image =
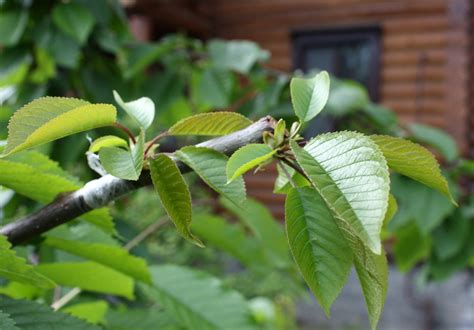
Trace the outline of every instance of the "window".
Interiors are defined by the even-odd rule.
[[[296,31],[292,33],[293,47],[293,61],[295,69],[300,69],[307,72],[313,69],[323,69],[338,77],[351,79],[359,82],[366,86],[372,101],[378,101],[378,95],[380,56],[380,36],[381,32],[378,27],[348,27],[346,28],[339,28],[315,30]]]

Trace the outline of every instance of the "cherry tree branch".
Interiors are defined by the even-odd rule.
[[[89,182],[82,188],[65,196],[58,198],[31,215],[0,228],[0,234],[4,234],[13,245],[18,244],[39,235],[60,225],[68,222],[94,209],[106,206],[111,202],[132,191],[151,184],[151,179],[148,171],[143,171],[138,181],[127,181],[108,175]],[[261,141],[263,132],[272,130],[276,121],[270,117],[265,117],[239,131],[220,137],[212,139],[196,145],[200,147],[208,147],[229,155],[239,148],[248,144]],[[191,171],[188,167],[179,161],[171,154],[181,171],[186,172]]]

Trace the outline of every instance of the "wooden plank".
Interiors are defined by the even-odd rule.
[[[441,80],[445,79],[446,73],[443,67],[433,66],[424,66],[423,68],[419,68],[416,66],[407,66],[403,67],[401,66],[399,67],[393,67],[383,68],[381,73],[382,83],[395,82],[409,81],[413,81],[417,79],[436,80]]]
[[[421,83],[413,82],[391,83],[387,83],[382,86],[381,91],[381,95],[382,99],[397,98],[414,98],[420,96],[430,98],[440,98],[444,96],[446,92],[444,84],[440,82],[436,83],[423,81]]]
[[[447,58],[446,51],[442,48],[435,48],[433,49],[422,49],[416,50],[410,49],[385,51],[382,55],[381,63],[383,67],[387,66],[398,65],[417,65],[422,61],[426,64],[432,64],[441,65],[446,62]]]

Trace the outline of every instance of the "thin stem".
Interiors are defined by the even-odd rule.
[[[292,176],[290,174],[285,167],[282,161],[280,161],[279,164],[282,170],[288,179],[293,188],[297,188],[297,186],[293,180]]]
[[[134,145],[135,143],[136,145],[136,140],[132,132],[125,126],[117,122],[113,125],[117,128],[121,130],[126,133],[129,138],[130,138]]]
[[[281,160],[286,164],[291,167],[306,178],[310,183],[311,181],[309,178],[299,165],[293,162],[286,158],[282,158]]]
[[[146,149],[144,153],[145,159],[147,155],[147,154],[154,144],[162,138],[168,136],[169,132],[167,131],[165,131],[161,133],[154,137],[151,141],[147,142],[148,144]]]
[[[58,300],[54,302],[51,306],[52,309],[56,311],[63,307],[78,295],[81,293],[81,289],[77,287],[76,287],[72,289],[66,294]]]

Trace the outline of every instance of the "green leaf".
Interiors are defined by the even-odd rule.
[[[108,304],[104,301],[95,301],[93,302],[81,303],[73,305],[63,309],[63,312],[67,313],[73,316],[86,321],[93,324],[105,323],[105,316],[107,312],[108,308]]]
[[[329,113],[335,117],[339,117],[360,111],[366,109],[370,103],[369,94],[368,96],[367,90],[363,85],[357,82],[349,80],[333,80],[331,84],[331,89],[329,93],[329,97],[325,109],[326,113]]]
[[[470,239],[469,234],[469,227],[471,219],[463,215],[463,213],[458,209],[453,215],[446,219],[439,228],[436,229],[433,233],[433,249],[439,260],[446,260],[453,257],[461,251],[466,242]]]
[[[146,308],[132,308],[113,310],[109,310],[106,317],[107,321],[107,330],[150,330],[154,329],[167,330],[182,330],[171,316],[162,310],[161,306],[154,306],[148,307]]]
[[[9,155],[19,151],[37,146],[70,135],[99,127],[111,125],[116,121],[116,110],[112,105],[102,104],[91,104],[85,101],[73,98],[53,97],[42,97],[31,102],[15,112],[10,121],[8,127],[9,133],[6,147],[3,156]]]
[[[389,167],[396,172],[409,177],[440,192],[445,195],[455,204],[456,204],[450,192],[448,183],[441,173],[438,162],[432,154],[425,148],[408,140],[384,135],[375,135],[370,137],[378,146],[383,153]]]
[[[0,329],[7,330],[20,330],[16,325],[15,321],[12,319],[11,319],[9,314],[5,313],[0,310]]]
[[[177,321],[183,326],[190,329],[235,329],[244,330],[257,329],[251,320],[251,315],[246,300],[237,292],[223,288],[219,280],[207,274],[183,267],[172,265],[152,266],[153,287],[144,288],[145,293],[149,298],[157,301],[165,308],[166,312],[174,316]]]
[[[168,215],[175,225],[179,233],[186,239],[200,247],[204,247],[201,241],[195,236],[191,232],[190,228],[192,220],[192,211],[191,196],[187,185],[174,161],[164,154],[160,154],[155,158],[150,158],[150,171],[153,184]]]
[[[289,244],[294,258],[307,284],[328,315],[330,314],[330,307],[342,289],[350,273],[352,262],[352,254],[350,248],[338,227],[326,203],[315,189],[308,187],[293,189],[288,194],[285,205],[285,221]]]
[[[26,284],[32,285],[43,288],[51,288],[55,286],[55,283],[46,277],[35,271],[34,267],[26,263],[25,259],[16,256],[16,252],[11,249],[11,245],[5,236],[0,235],[0,277]]]
[[[139,124],[141,128],[146,129],[151,125],[154,119],[155,113],[155,104],[150,98],[146,97],[142,97],[136,100],[128,102],[124,102],[118,93],[114,89],[113,94],[114,98],[121,108],[125,110],[129,116],[135,120]]]
[[[284,167],[290,176],[297,187],[303,187],[311,184],[308,181],[304,176],[297,172],[291,167],[283,163],[277,164],[277,169],[278,175],[275,181],[274,190],[273,188],[273,193],[278,194],[288,194],[292,187],[291,183],[288,178],[286,174],[281,167]]]
[[[59,194],[76,190],[80,188],[81,184],[76,178],[72,177],[60,168],[56,162],[52,161],[42,154],[35,151],[28,151],[8,157],[8,160],[0,159],[0,184],[13,190],[29,198],[44,204],[52,202]],[[105,231],[111,233],[115,231],[114,224],[107,208],[102,208],[88,212],[80,217],[85,220],[99,227]]]
[[[252,123],[249,119],[237,113],[231,112],[212,112],[208,113],[205,113],[185,118],[178,122],[169,129],[169,133],[172,135],[193,135],[216,136],[225,135],[242,129],[248,126]]]
[[[71,254],[91,260],[130,276],[138,280],[150,283],[151,281],[149,272],[145,260],[131,255],[123,248],[102,244],[77,241],[68,240],[50,236],[43,243],[49,246],[65,251]]]
[[[101,148],[110,147],[115,147],[128,148],[128,142],[123,139],[116,136],[111,135],[107,135],[99,138],[93,141],[90,146],[88,151],[94,153],[99,152]]]
[[[0,87],[6,87],[12,85],[16,85],[20,84],[24,81],[28,74],[29,69],[32,61],[32,55],[21,48],[14,48],[10,49],[4,49],[0,54]]]
[[[409,223],[409,224],[400,229],[396,233],[396,241],[393,248],[396,264],[401,272],[406,272],[416,265],[417,262],[427,257],[430,252],[431,245],[431,241],[429,237],[422,234],[415,223]]]
[[[0,31],[3,31],[0,35],[0,46],[15,46],[19,41],[23,34],[28,22],[28,11],[24,9],[22,10],[5,10],[0,11]]]
[[[228,182],[231,182],[248,171],[254,167],[259,165],[263,163],[272,158],[272,157],[277,151],[264,144],[249,144],[243,147],[242,147],[232,154],[227,163],[226,170]]]
[[[104,168],[109,174],[122,179],[135,181],[139,178],[143,168],[144,146],[144,132],[142,130],[135,144],[131,146],[131,150],[127,150],[117,147],[108,147],[100,149],[99,154],[100,161]]]
[[[394,216],[396,213],[398,209],[398,205],[396,200],[394,196],[391,194],[389,194],[389,197],[387,210],[383,222],[385,228],[386,226]]]
[[[214,66],[218,68],[232,70],[245,74],[247,74],[257,61],[263,61],[270,57],[267,51],[261,49],[256,43],[249,41],[240,41],[242,40],[229,41],[216,39],[208,42],[207,46],[210,57]]]
[[[216,247],[228,253],[239,261],[248,268],[255,268],[264,266],[266,263],[265,257],[259,243],[252,237],[247,235],[243,227],[239,223],[234,224],[228,223],[224,218],[209,214],[201,214],[195,216],[192,226],[193,231],[204,240],[206,244]]]
[[[283,229],[278,220],[274,219],[267,207],[253,199],[248,199],[240,205],[236,205],[236,204],[227,199],[221,199],[222,205],[235,214],[242,223],[246,225],[260,242],[265,249],[265,253],[272,262],[278,267],[287,267],[291,262],[287,240]]]
[[[76,40],[81,44],[84,44],[91,32],[94,25],[94,19],[88,9],[82,5],[75,3],[63,3],[55,6],[52,13],[53,20],[59,29]]]
[[[100,328],[61,312],[56,312],[47,306],[45,305],[25,300],[17,300],[4,296],[0,296],[0,311],[9,315],[14,322],[18,329],[25,330],[36,330],[40,329],[57,330],[61,330],[65,329],[72,330],[99,330]],[[9,330],[11,329],[1,327],[2,330]]]
[[[313,78],[309,79],[297,78],[292,78],[290,85],[291,97],[294,110],[299,119],[303,122],[309,121],[322,111],[329,97],[329,92],[330,80],[329,75],[326,71],[322,71]]]
[[[134,283],[133,279],[121,273],[97,263],[93,262],[58,262],[56,263],[44,263],[37,266],[37,271],[46,276],[52,279],[59,285],[70,287],[78,287],[84,290],[89,291],[117,295],[130,299],[134,299]]]
[[[234,77],[230,71],[214,68],[216,67],[208,67],[203,73],[202,77],[200,79],[198,87],[199,94],[197,95],[199,102],[207,105],[212,108],[216,108],[220,109],[228,107],[231,103],[232,95],[235,83]]]
[[[335,217],[348,224],[354,234],[362,240],[374,253],[378,254],[382,252],[380,237],[381,230],[388,204],[389,186],[389,174],[385,159],[375,143],[369,138],[359,133],[351,132],[338,132],[320,135],[309,142],[303,150],[292,140],[291,145],[298,162],[332,211]]]
[[[184,163],[194,170],[208,186],[231,201],[238,204],[242,203],[246,199],[245,185],[242,178],[238,178],[227,185],[226,167],[228,159],[224,154],[212,149],[201,147],[188,146],[182,148],[176,152],[176,156]]]
[[[425,125],[413,123],[408,126],[409,127],[413,137],[417,142],[423,143],[432,146],[440,152],[444,156],[447,161],[451,162],[455,160],[459,157],[459,149],[454,139],[443,131],[439,129]]]

